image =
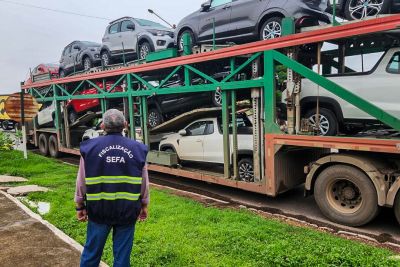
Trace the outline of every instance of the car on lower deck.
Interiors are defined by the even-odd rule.
[[[172,152],[176,153],[180,161],[189,161],[210,163],[219,164],[224,164],[224,157],[222,123],[220,118],[216,117],[209,117],[194,121],[185,127],[177,133],[166,135],[162,138],[159,147],[160,151]],[[238,140],[238,164],[239,178],[241,181],[254,182],[253,157],[253,144],[252,125],[245,114],[238,114],[237,120]],[[233,151],[232,137],[230,139],[231,143],[231,147],[230,151]],[[230,133],[233,131],[230,126]]]
[[[384,52],[379,52],[363,55],[349,56],[345,60],[353,63],[357,62],[363,64],[361,69],[355,69],[355,67],[361,67],[357,64],[348,65],[337,73],[328,73],[322,74],[328,79],[363,99],[387,112],[395,117],[400,119],[400,99],[396,97],[400,82],[400,47],[395,47],[389,49]],[[331,93],[307,79],[303,79],[302,83],[301,98],[300,102],[302,111],[302,116],[310,121],[312,127],[316,128],[319,123],[319,132],[321,135],[334,136],[342,132],[348,134],[355,134],[366,129],[370,125],[372,127],[381,123],[363,111],[332,93]],[[282,102],[286,102],[287,91],[282,92]],[[337,66],[337,61],[332,61],[334,67],[326,68],[336,70]],[[319,112],[317,107],[319,104]]]
[[[369,16],[371,17],[376,16],[381,14],[385,14],[400,13],[400,0],[336,0],[336,8],[338,16],[340,16],[348,20],[356,20],[363,19]],[[328,11],[332,12],[333,8],[333,0],[328,0]]]
[[[67,104],[68,119],[71,124],[76,122],[80,115],[81,115],[88,111],[95,111],[100,110],[101,107],[99,98],[92,98],[88,99],[73,99],[68,101]],[[98,94],[98,89],[94,87],[91,87],[80,92],[79,95],[94,95]],[[115,83],[111,81],[105,82],[105,90],[109,91]],[[118,92],[122,92],[124,91],[123,87],[118,85],[114,87],[111,93]],[[122,102],[119,98],[109,100],[111,108],[115,104],[119,104],[119,102]],[[103,89],[104,87],[102,82],[97,82],[95,83],[98,88]]]
[[[286,17],[295,17],[297,27],[310,26],[329,23],[331,22],[331,16],[324,11],[327,9],[327,3],[323,1],[303,0],[211,0],[202,4],[200,9],[181,20],[175,31],[175,42],[179,49],[183,50],[183,35],[186,33],[190,35],[193,44],[212,43],[214,29],[215,27],[215,35],[217,43],[224,43],[228,42],[243,43],[258,40],[272,39],[282,36],[282,19]]]
[[[111,22],[107,27],[104,35],[102,39],[101,56],[103,66],[108,66],[115,62],[121,62],[125,57],[125,60],[138,59],[145,59],[147,55],[151,52],[173,47],[173,30],[166,27],[158,23],[148,20],[129,17],[124,17]]]

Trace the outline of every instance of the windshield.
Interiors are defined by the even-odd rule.
[[[141,19],[136,19],[136,20],[139,24],[141,26],[145,26],[161,28],[168,29],[168,28],[160,24],[149,20]]]
[[[85,41],[80,42],[85,46],[90,47],[99,47],[100,45],[100,44],[93,42]]]

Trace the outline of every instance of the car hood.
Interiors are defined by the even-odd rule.
[[[173,32],[174,30],[170,28],[164,27],[148,26],[141,26],[143,29],[147,30],[151,30],[164,31]]]

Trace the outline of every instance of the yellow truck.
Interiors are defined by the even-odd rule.
[[[0,125],[3,130],[11,130],[15,128],[17,124],[18,123],[10,119],[5,110],[5,103],[7,99],[10,96],[6,95],[0,95]]]

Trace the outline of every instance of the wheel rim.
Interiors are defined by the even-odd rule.
[[[221,89],[217,89],[215,92],[214,97],[215,102],[219,105],[221,106],[222,104],[222,93]]]
[[[103,64],[104,66],[108,66],[109,64],[109,60],[108,55],[109,54],[105,53],[103,55],[102,53],[101,59],[102,57]]]
[[[252,164],[246,163],[241,163],[239,167],[239,177],[241,181],[252,182],[254,182],[254,172]]]
[[[330,129],[330,124],[328,118],[323,115],[319,114],[319,134],[322,135],[327,135]],[[313,129],[317,129],[317,123],[316,125],[317,118],[317,114],[313,114],[309,119],[310,122]]]
[[[159,119],[158,114],[155,113],[157,112],[150,112],[148,116],[149,125],[152,127],[153,127],[157,126]]]
[[[73,112],[71,112],[69,116],[70,122],[70,123],[74,123],[76,120],[76,114]]]
[[[149,54],[150,50],[148,46],[146,45],[142,45],[140,49],[140,59],[145,59],[148,54]]]
[[[89,70],[91,67],[91,63],[89,59],[87,58],[85,58],[84,63],[84,70]]]
[[[374,16],[378,15],[381,11],[383,6],[384,0],[351,0],[349,6],[349,11],[351,18],[355,20],[362,19],[368,16]]]
[[[326,189],[326,194],[328,202],[333,208],[342,213],[347,214],[351,214],[355,213],[360,210],[363,203],[362,195],[360,190],[358,186],[352,182],[344,178],[338,178],[329,183]]]
[[[272,39],[276,38],[281,37],[282,33],[282,28],[280,23],[276,21],[272,21],[268,23],[267,23],[264,28],[262,32],[263,41],[264,40]]]

